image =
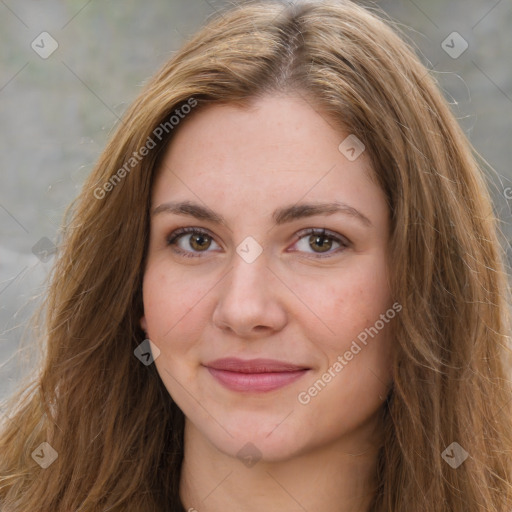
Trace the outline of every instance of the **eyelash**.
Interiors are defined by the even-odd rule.
[[[307,256],[314,258],[324,258],[331,257],[335,254],[338,254],[350,246],[350,242],[344,237],[328,230],[324,228],[308,228],[303,230],[302,230],[296,234],[297,238],[294,243],[295,244],[304,237],[308,235],[315,235],[330,239],[340,244],[340,247],[333,251],[324,254],[318,253],[312,256]],[[184,227],[174,230],[167,238],[167,243],[169,246],[176,245],[176,243],[181,236],[187,234],[196,234],[205,235],[212,239],[215,239],[210,232],[202,228],[190,227]],[[185,257],[201,257],[200,252],[192,253],[189,251],[185,251],[177,247],[172,250]],[[301,252],[299,251],[291,251],[294,252]]]

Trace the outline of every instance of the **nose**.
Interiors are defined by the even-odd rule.
[[[280,291],[284,286],[274,275],[267,265],[267,260],[262,253],[256,260],[251,263],[246,262],[238,254],[234,254],[232,267],[228,274],[219,284],[220,289],[219,296],[213,315],[213,322],[215,326],[223,330],[230,331],[239,337],[250,338],[264,337],[279,331],[286,325],[287,315]]]

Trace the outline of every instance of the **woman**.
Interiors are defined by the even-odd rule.
[[[131,106],[70,212],[47,303],[46,360],[42,373],[14,407],[1,435],[0,503],[3,511],[65,511],[262,510],[510,512],[512,502],[510,365],[507,345],[509,329],[507,287],[490,199],[470,146],[434,82],[406,44],[384,22],[349,1],[284,5],[274,2],[253,2],[230,10],[210,22],[165,65]]]

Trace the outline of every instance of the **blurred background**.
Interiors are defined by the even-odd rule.
[[[30,341],[31,335],[26,328],[29,317],[40,302],[44,289],[43,281],[53,262],[57,233],[65,207],[78,193],[85,176],[89,173],[124,111],[140,90],[145,81],[176,51],[185,40],[228,2],[208,0],[153,0],[144,2],[132,0],[0,0],[0,37],[1,41],[0,96],[0,401],[13,389],[21,375],[31,371],[30,362],[16,354],[23,336]],[[497,214],[503,221],[504,241],[512,237],[511,223],[512,183],[512,0],[413,0],[387,0],[363,4],[384,10],[412,40],[423,62],[437,78],[462,127],[477,150],[496,171],[488,174]]]

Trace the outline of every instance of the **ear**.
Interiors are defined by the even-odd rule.
[[[142,316],[140,320],[140,325],[142,329],[146,334],[147,332],[147,324],[145,316]]]

